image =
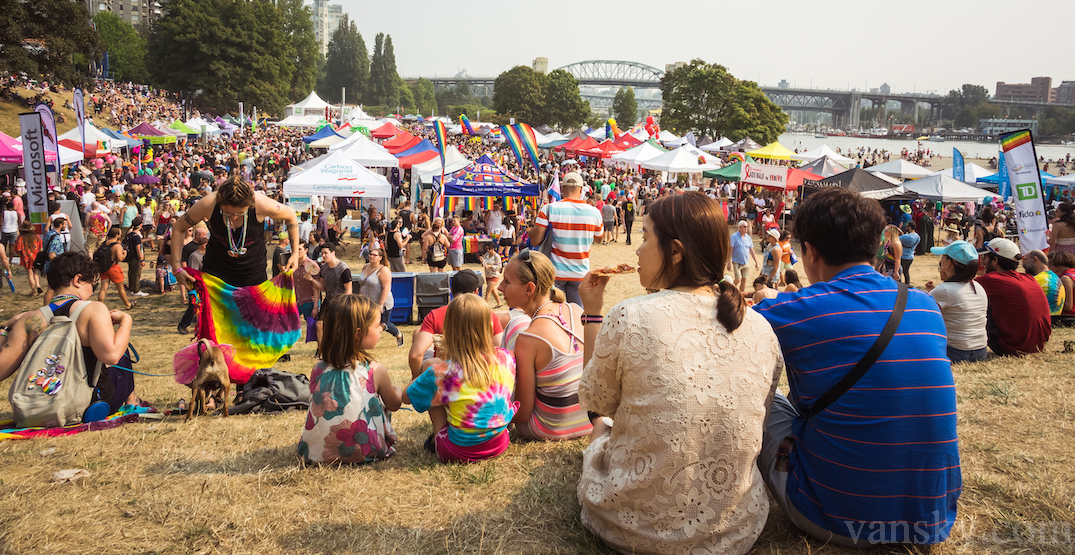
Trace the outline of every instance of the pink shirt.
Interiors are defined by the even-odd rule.
[[[448,230],[450,241],[449,249],[463,249],[462,240],[464,236],[464,229],[460,226],[456,226]]]

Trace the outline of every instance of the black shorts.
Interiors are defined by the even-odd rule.
[[[439,261],[432,261],[432,254],[430,253],[427,257],[427,265],[432,268],[445,268],[447,263],[447,257]]]
[[[510,247],[514,244],[512,239],[500,239],[499,244],[499,246],[504,247]]]

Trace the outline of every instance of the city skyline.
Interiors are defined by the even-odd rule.
[[[993,94],[997,82],[1028,83],[1033,77],[1051,76],[1055,83],[1075,78],[1075,72],[1054,61],[1066,52],[1064,18],[1047,16],[1066,12],[1067,6],[1059,0],[1029,0],[1018,5],[1020,13],[1045,15],[1034,19],[1033,35],[1028,35],[1026,51],[1018,51],[1018,27],[1008,32],[997,18],[1010,4],[989,0],[973,4],[909,0],[890,10],[847,10],[846,4],[829,2],[828,7],[776,0],[765,11],[780,18],[759,17],[748,10],[698,8],[697,3],[667,2],[661,5],[666,17],[647,16],[654,4],[637,0],[620,0],[616,5],[556,2],[539,7],[479,1],[468,4],[467,14],[440,15],[443,4],[424,0],[409,2],[406,17],[401,17],[390,5],[360,3],[356,0],[336,0],[356,22],[367,43],[379,31],[393,36],[397,66],[402,77],[448,77],[464,69],[472,76],[493,77],[517,65],[530,65],[535,57],[548,57],[550,70],[586,60],[622,60],[643,63],[663,70],[666,64],[699,59],[724,65],[736,77],[772,87],[785,80],[793,87],[868,91],[886,82],[894,93],[946,93],[967,83],[985,86]],[[609,18],[628,22],[612,30]],[[521,29],[515,22],[527,22]]]

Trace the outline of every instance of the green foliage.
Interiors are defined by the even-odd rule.
[[[76,67],[72,62],[73,57],[80,57],[84,60],[99,60],[102,43],[97,34],[89,24],[90,19],[85,2],[66,0],[0,0],[0,53],[0,69],[14,72],[23,71],[32,76],[70,84],[81,83],[88,68],[84,63]],[[30,44],[31,49],[24,48],[24,44]]]
[[[517,66],[500,74],[495,80],[493,101],[495,111],[505,117],[514,117],[517,121],[537,125],[545,123],[546,104],[545,85],[547,77],[527,66]]]
[[[323,60],[314,32],[310,8],[304,4],[302,0],[274,0],[283,20],[283,31],[287,37],[290,48],[288,59],[293,67],[288,96],[291,101],[297,101],[306,97],[316,84],[319,68],[319,61]]]
[[[467,105],[454,105],[448,106],[448,116],[453,120],[458,120],[460,115],[465,114],[471,119],[475,121],[490,121],[497,116],[496,110],[484,107],[480,104],[469,104]]]
[[[281,14],[271,0],[170,0],[166,14],[157,23],[149,42],[149,71],[156,83],[189,99],[197,106],[218,112],[235,111],[240,101],[267,114],[280,114],[288,102],[294,65],[289,58],[291,51]]]
[[[397,76],[397,85],[399,93],[399,103],[405,113],[414,113],[416,106],[415,99],[411,90],[403,79]]]
[[[996,106],[989,103],[989,92],[984,86],[969,84],[965,84],[958,90],[952,89],[945,98],[945,107],[942,112],[943,117],[951,118],[955,127],[969,127],[978,128],[980,119],[997,117],[1000,113],[1000,109]]]
[[[434,91],[435,89],[432,82],[424,78],[420,78],[409,87],[413,96],[417,111],[424,116],[433,115],[437,107],[437,102]]]
[[[109,53],[109,67],[112,77],[119,81],[129,81],[137,83],[146,83],[148,79],[148,73],[145,66],[145,60],[147,53],[147,40],[138,34],[133,26],[112,12],[102,11],[93,16],[93,21],[97,28],[98,34],[102,42],[102,48]]]
[[[399,102],[398,79],[392,47],[391,36],[386,37],[384,33],[376,34],[374,50],[370,62],[369,82],[365,98],[369,102],[387,106],[397,106]]]
[[[747,135],[762,144],[773,142],[784,130],[789,117],[778,107],[766,98],[756,83],[735,78],[722,65],[708,64],[698,58],[687,65],[666,73],[661,81],[664,104],[661,119],[661,127],[669,129],[678,134],[694,131],[697,135],[724,136],[736,142]]]
[[[1039,134],[1045,136],[1058,136],[1075,134],[1075,109],[1060,107],[1049,107],[1044,112],[1039,122]]]
[[[638,114],[638,104],[632,87],[621,87],[617,92],[613,100],[612,108],[613,116],[617,121],[618,126],[622,129],[632,126],[637,122]]]
[[[588,102],[582,100],[580,93],[577,78],[560,68],[549,73],[545,81],[545,111],[541,123],[546,123],[563,128],[569,128],[577,126],[584,122],[589,115],[591,110]]]
[[[480,99],[473,94],[468,84],[465,80],[457,81],[456,86],[449,88],[443,88],[435,94],[435,99],[439,113],[445,113],[450,105],[477,105],[481,103]]]
[[[345,14],[338,27],[334,32],[327,47],[324,69],[318,81],[317,91],[322,98],[329,102],[336,103],[341,102],[341,88],[346,87],[346,103],[357,104],[367,99],[365,95],[370,78],[370,62],[367,48],[356,24]]]

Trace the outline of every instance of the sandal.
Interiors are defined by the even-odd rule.
[[[137,305],[138,303],[137,301],[133,301],[129,304],[130,305],[124,309],[127,311],[133,310]]]

